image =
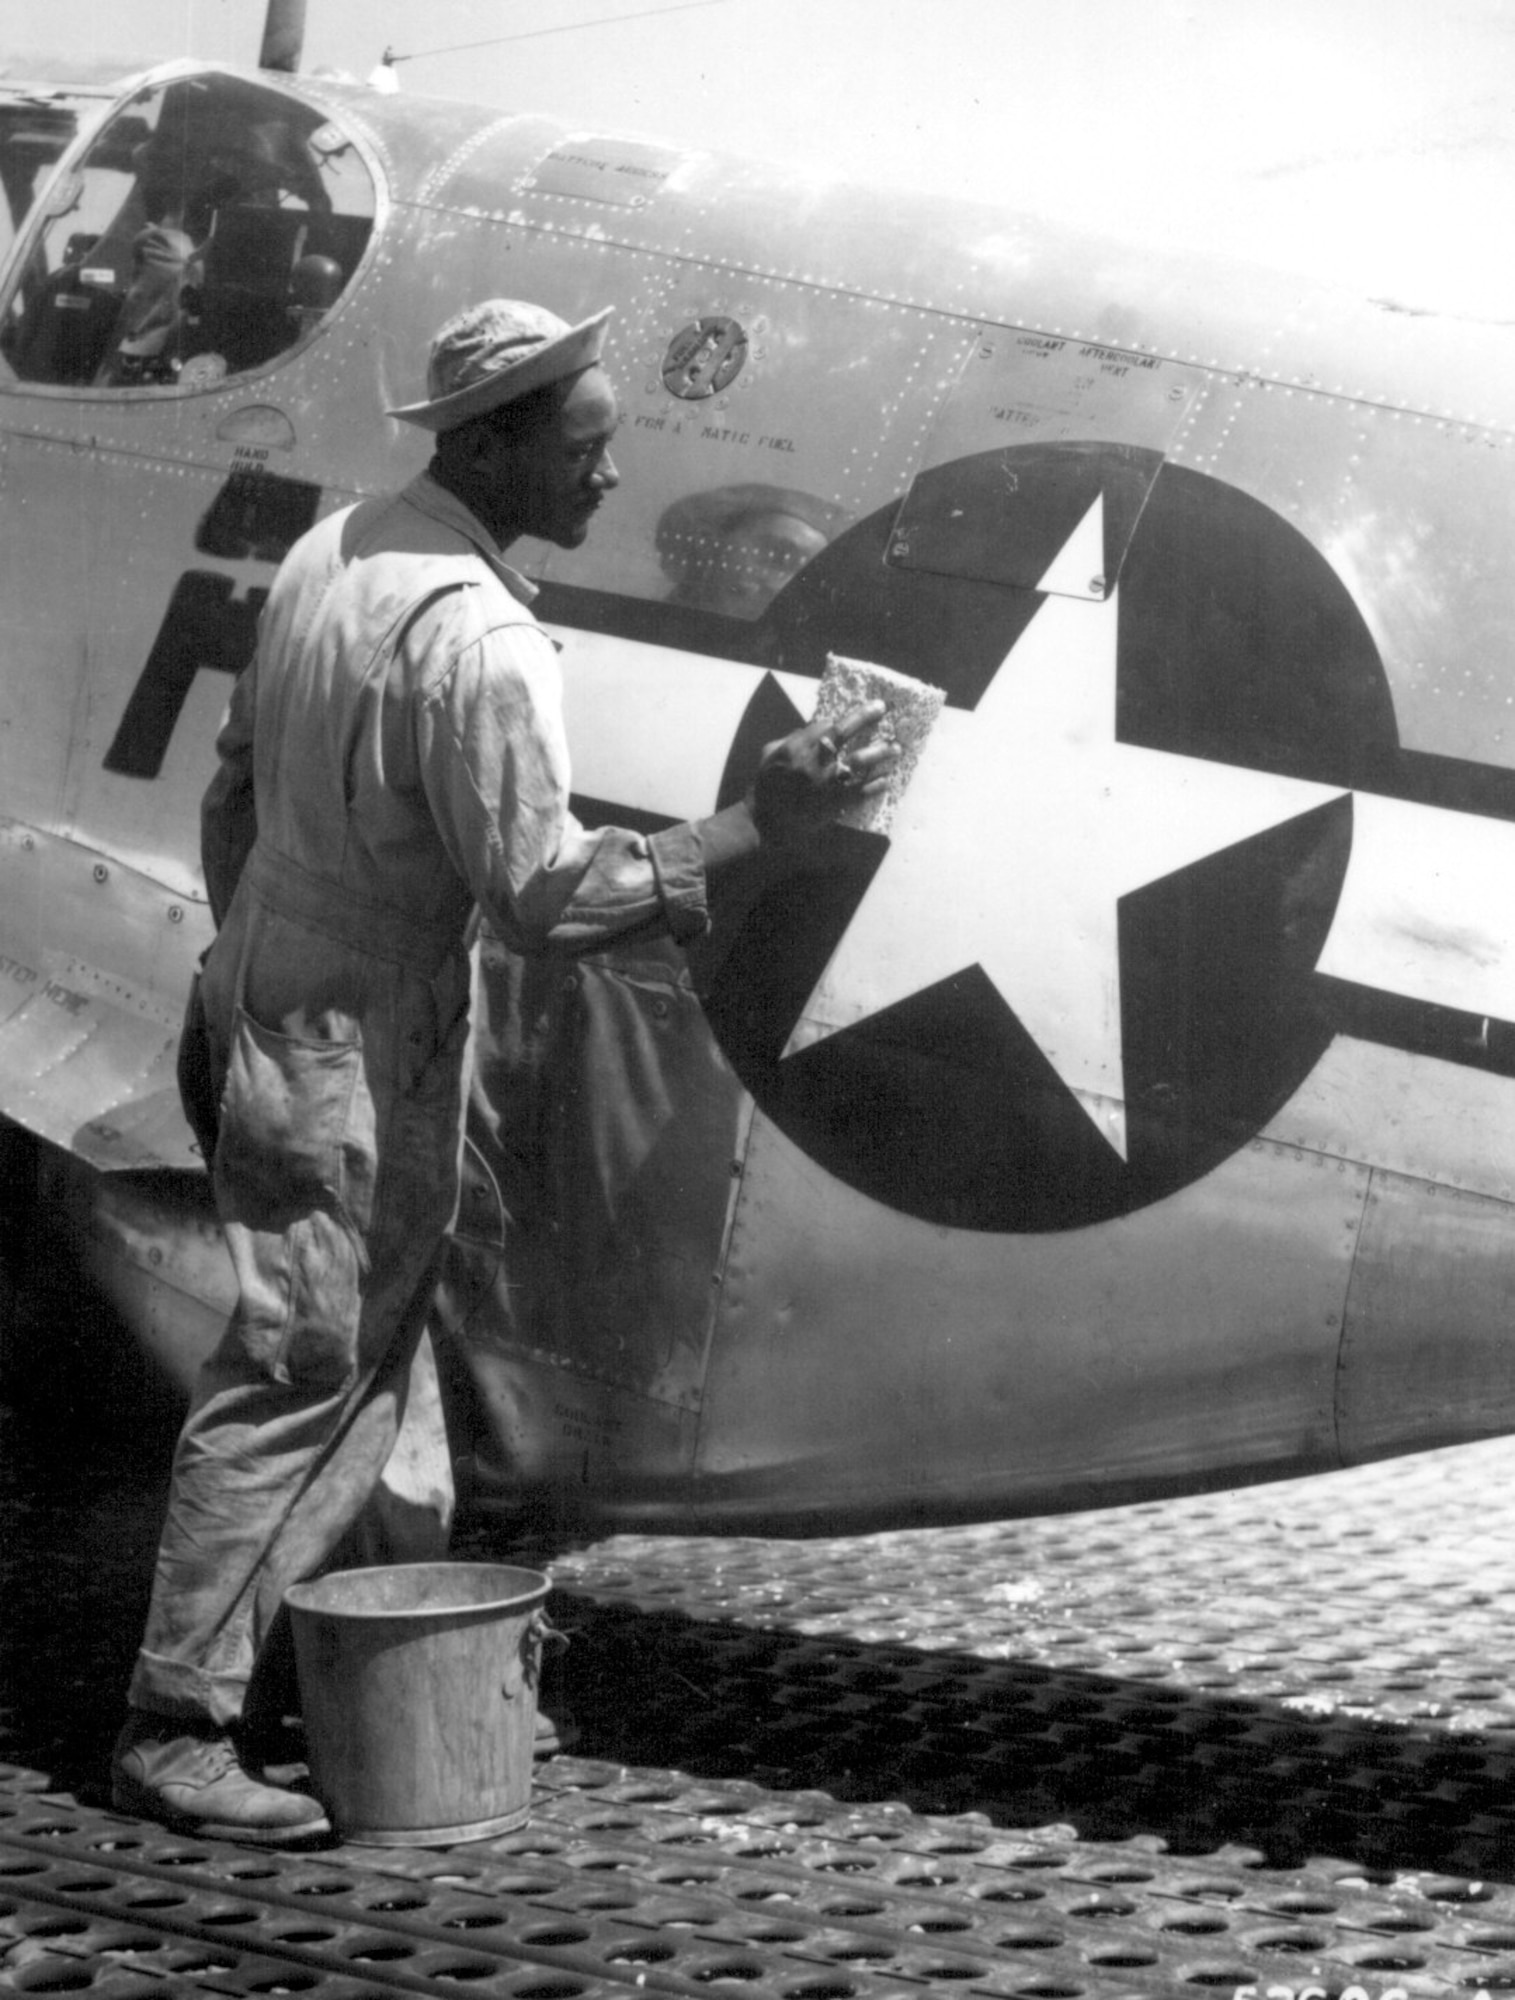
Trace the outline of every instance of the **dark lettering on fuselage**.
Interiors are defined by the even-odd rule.
[[[234,597],[235,579],[215,572],[190,571],[179,578],[159,632],[105,758],[103,768],[119,775],[151,779],[159,775],[177,721],[196,675],[203,669],[236,675],[251,661],[256,640],[257,620],[268,591],[252,589],[243,600]]]
[[[1098,361],[1105,369],[1114,368],[1123,374],[1131,369],[1153,370],[1161,366],[1158,357],[1110,349],[1091,344],[1080,347],[1080,357]]]
[[[89,996],[77,992],[62,985],[55,980],[49,980],[40,990],[48,1001],[70,1015],[79,1015],[89,1006]]]
[[[238,597],[235,578],[216,571],[190,570],[179,577],[153,645],[104,760],[104,768],[118,775],[149,779],[158,777],[194,678],[201,670],[237,675],[251,661],[255,645],[258,619],[268,591],[257,587]],[[223,559],[277,563],[315,520],[321,489],[313,484],[285,479],[242,464],[235,467],[198,524],[194,546],[204,554]]]

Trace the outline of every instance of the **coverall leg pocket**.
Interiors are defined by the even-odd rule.
[[[255,1228],[279,1231],[313,1210],[332,1211],[365,1227],[373,1196],[373,1120],[364,1082],[360,1041],[311,1041],[270,1030],[239,1007],[235,1015],[215,1164],[217,1184],[235,1203],[225,1212]]]
[[[371,1218],[374,1175],[374,1118],[359,1041],[311,1041],[270,1030],[239,1007],[234,1022],[215,1164],[216,1193],[240,1285],[239,1335],[250,1358],[276,1381],[339,1383],[354,1367],[367,1256],[364,1237]]]

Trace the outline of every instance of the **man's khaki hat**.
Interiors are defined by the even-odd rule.
[[[428,365],[428,400],[389,410],[389,415],[437,433],[446,431],[547,384],[582,372],[599,361],[611,307],[572,327],[547,309],[525,301],[491,300],[464,310],[444,325],[433,340]]]

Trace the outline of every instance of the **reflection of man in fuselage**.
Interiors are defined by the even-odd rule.
[[[730,1164],[737,1148],[742,1090],[710,1032],[684,948],[671,938],[642,935],[581,956],[570,978],[543,976],[543,966],[486,937],[475,1024],[477,1065],[470,1109],[470,1138],[504,1197],[508,1248],[488,1336],[476,1315],[449,1355],[455,1382],[472,1378],[481,1410],[489,1411],[512,1345],[566,1353],[625,1382],[651,1363],[646,1328],[659,1328],[658,1368],[676,1372],[681,1355],[693,1352],[708,1309],[708,1270],[719,1253]],[[841,512],[810,494],[748,481],[686,495],[664,510],[656,529],[657,554],[673,585],[668,603],[754,626],[773,599],[826,545]],[[473,1476],[482,1491],[510,1495],[516,1472],[495,1424],[483,1418],[474,1428]]]
[[[698,603],[703,608],[746,619],[757,614],[827,542],[821,532],[793,515],[777,512],[748,515],[733,528],[721,550],[714,552],[696,591],[687,584],[676,594],[679,602]]]
[[[664,572],[673,579],[671,602],[748,621],[757,619],[776,595],[826,546],[840,519],[839,511],[812,495],[753,482],[690,494],[673,503],[659,520],[656,541]]]

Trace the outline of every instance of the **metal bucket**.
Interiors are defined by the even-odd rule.
[[[291,1587],[284,1595],[291,1617],[313,1787],[343,1839],[375,1845],[443,1845],[493,1836],[522,1826],[528,1815],[547,1576],[533,1570],[483,1563],[427,1563],[343,1571]]]

